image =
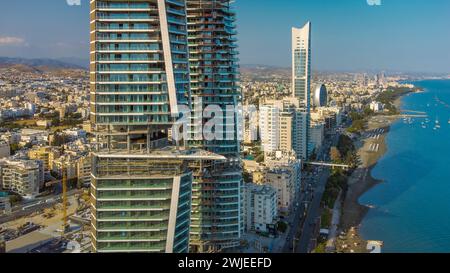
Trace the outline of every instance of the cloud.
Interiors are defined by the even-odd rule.
[[[66,0],[66,3],[70,6],[80,6],[81,4],[81,0]]]
[[[25,39],[17,37],[1,36],[0,37],[0,46],[17,45],[25,45]]]

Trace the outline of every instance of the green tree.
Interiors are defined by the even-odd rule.
[[[263,163],[265,158],[265,155],[263,154],[261,154],[257,156],[255,160],[257,163]]]
[[[281,233],[285,233],[288,227],[286,223],[282,221],[279,221],[277,224],[277,230]]]
[[[13,143],[15,144],[11,144],[10,147],[10,151],[11,155],[14,155],[20,148],[19,144]]]
[[[333,162],[337,163],[341,162],[341,154],[337,148],[335,147],[331,147],[330,152],[330,157]]]
[[[11,205],[13,206],[21,202],[22,202],[23,198],[19,195],[11,195],[9,198]]]

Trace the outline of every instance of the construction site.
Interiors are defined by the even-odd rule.
[[[90,197],[88,189],[79,190],[72,194],[68,194],[67,180],[65,174],[61,182],[63,190],[62,197],[52,205],[45,208],[40,207],[35,209],[28,215],[15,218],[0,225],[0,252],[9,253],[86,253],[91,251],[90,228]]]

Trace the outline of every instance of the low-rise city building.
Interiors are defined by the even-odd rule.
[[[36,197],[39,193],[40,189],[43,185],[44,179],[43,163],[38,160],[0,160],[1,186],[3,190],[9,191],[18,194],[26,199],[32,199]]]
[[[28,151],[28,155],[30,159],[39,160],[43,162],[45,171],[51,171],[52,169],[53,164],[54,160],[55,160],[61,156],[61,152],[59,148],[55,147],[47,146],[37,146]]]
[[[246,183],[244,191],[244,214],[245,228],[247,232],[259,232],[266,233],[275,228],[278,214],[278,208],[277,204],[278,200],[277,196],[277,192],[272,186],[266,185],[258,185],[250,183]]]
[[[384,110],[384,105],[382,103],[375,101],[374,101],[370,103],[370,109],[375,112],[380,112]]]
[[[88,156],[83,156],[78,159],[77,165],[77,169],[78,185],[85,187],[89,187],[91,182],[91,179],[92,159],[91,155],[86,155]]]

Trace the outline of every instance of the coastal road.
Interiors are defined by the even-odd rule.
[[[296,207],[295,211],[293,214],[291,223],[292,223],[285,243],[283,249],[282,253],[292,253],[293,251],[294,242],[293,240],[298,233],[300,228],[302,224],[302,220],[304,217],[305,212],[306,214],[305,206],[304,208],[303,204],[305,201],[306,195],[302,193],[300,197],[300,202],[298,203],[302,204],[302,206]]]
[[[301,235],[295,250],[296,253],[308,253],[312,250],[309,248],[310,244],[313,237],[313,233],[315,229],[316,221],[320,215],[320,207],[322,198],[330,173],[330,169],[326,169],[320,173],[318,179],[318,183],[316,188],[314,192],[313,199],[308,208],[307,216],[306,217],[301,234]]]
[[[309,247],[314,235],[313,233],[316,228],[316,221],[320,216],[320,208],[321,202],[328,179],[331,173],[330,169],[326,168],[314,168],[319,171],[316,176],[306,180],[307,184],[311,183],[315,187],[311,192],[307,192],[300,197],[301,203],[300,201],[301,206],[297,208],[294,214],[294,218],[285,245],[283,249],[283,253],[307,253],[310,251]],[[329,142],[327,141],[321,152],[318,156],[319,159],[325,160],[329,160],[328,152],[332,146],[336,146],[338,144],[340,133],[337,133],[332,136]]]
[[[296,253],[308,253],[313,250],[310,247],[313,239],[315,239],[313,234],[317,227],[316,226],[317,220],[321,215],[321,203],[324,192],[329,178],[331,174],[331,170],[329,168],[325,168],[321,170],[316,178],[316,182],[317,181],[312,200],[308,209],[306,217],[298,243],[295,250]],[[336,132],[331,138],[330,146],[327,146],[326,152],[330,150],[331,146],[337,146],[339,139],[340,134]],[[329,154],[324,154],[325,159],[329,159]]]

